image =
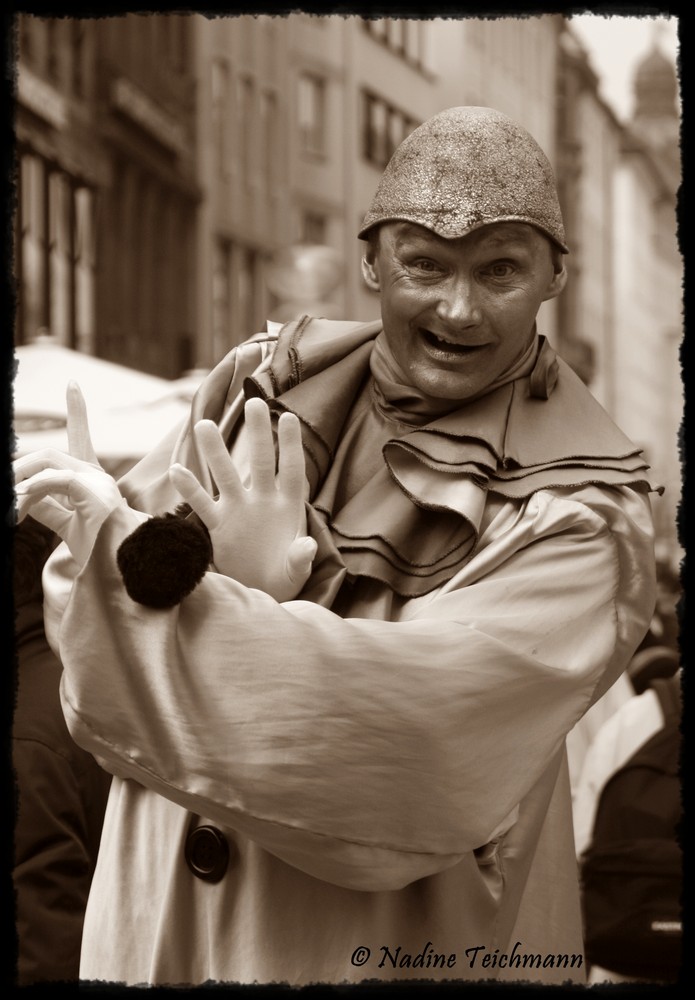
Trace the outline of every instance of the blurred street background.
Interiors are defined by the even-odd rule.
[[[682,263],[677,241],[676,199],[681,177],[679,154],[678,21],[674,18],[537,15],[517,18],[379,19],[332,15],[247,16],[162,13],[108,17],[16,17],[16,176],[15,253],[17,289],[15,422],[19,451],[32,449],[45,432],[62,431],[60,413],[72,351],[93,368],[78,376],[96,424],[120,421],[120,445],[104,430],[114,463],[127,462],[149,446],[152,420],[168,429],[201,378],[228,350],[273,320],[281,322],[303,312],[356,320],[378,317],[378,298],[361,282],[358,228],[393,148],[419,123],[448,106],[468,104],[494,106],[527,126],[554,163],[570,249],[568,286],[561,298],[541,307],[540,328],[625,432],[644,448],[664,496],[654,502],[660,566],[675,572],[681,557],[675,522],[682,481],[678,445],[683,403],[679,355],[682,333]],[[124,377],[117,399],[106,399],[117,375]]]

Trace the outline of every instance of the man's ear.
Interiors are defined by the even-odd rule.
[[[362,273],[365,283],[370,290],[376,292],[380,292],[380,285],[376,255],[371,245],[369,243],[361,262]]]
[[[553,276],[547,291],[543,298],[543,302],[558,296],[563,290],[567,281],[567,271],[562,258],[559,262],[559,267],[554,270]]]

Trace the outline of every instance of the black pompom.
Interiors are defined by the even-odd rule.
[[[176,513],[169,513],[151,518],[142,524],[121,543],[117,553],[117,562],[127,593],[133,601],[152,608],[161,609],[173,607],[192,591],[202,578],[212,559],[212,546],[208,532],[196,516],[184,518],[178,508]]]

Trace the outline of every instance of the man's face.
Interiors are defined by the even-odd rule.
[[[555,271],[550,242],[533,227],[520,223],[493,223],[458,239],[447,240],[420,226],[401,221],[381,224],[377,252],[370,251],[365,262],[365,278],[370,286],[380,292],[383,328],[393,355],[412,385],[434,398],[465,399],[481,393],[521,357],[533,339],[536,315],[542,302],[559,294],[564,285],[565,271]]]

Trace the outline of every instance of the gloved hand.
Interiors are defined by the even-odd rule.
[[[278,420],[278,474],[269,409],[263,400],[254,397],[245,404],[245,420],[248,436],[250,484],[245,488],[215,423],[208,420],[200,421],[193,430],[201,458],[206,463],[219,495],[213,500],[190,471],[175,463],[169,471],[171,482],[208,529],[213,547],[213,563],[218,572],[231,577],[246,586],[262,590],[280,602],[293,599],[301,590],[309,576],[318,545],[307,533],[304,502],[305,482],[305,465],[299,421],[293,414],[283,413]]]
[[[34,518],[55,532],[67,545],[74,559],[82,566],[91,552],[99,530],[107,517],[117,506],[125,502],[113,478],[101,468],[91,441],[84,398],[76,382],[70,382],[67,388],[67,426],[69,455],[54,449],[46,449],[20,458],[13,462],[18,521],[20,521],[30,512]]]

